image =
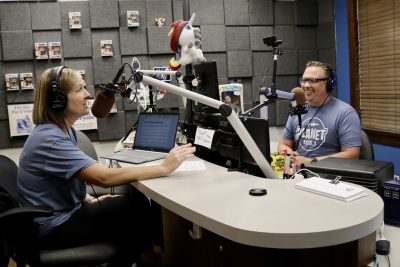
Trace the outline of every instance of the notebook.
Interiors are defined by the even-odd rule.
[[[101,158],[111,159],[123,162],[138,164],[165,158],[169,151],[174,147],[179,119],[179,113],[140,113],[138,118],[134,142],[132,149],[123,150],[105,156],[101,156]]]
[[[360,186],[354,186],[351,184],[342,182],[332,183],[332,180],[316,177],[312,177],[299,182],[296,184],[296,188],[322,195],[337,199],[348,202],[365,196],[367,195],[365,190]]]

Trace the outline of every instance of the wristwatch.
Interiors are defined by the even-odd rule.
[[[310,163],[313,163],[318,161],[319,160],[315,157],[311,159]]]

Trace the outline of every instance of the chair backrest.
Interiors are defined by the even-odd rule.
[[[374,160],[374,154],[373,147],[370,141],[368,135],[364,132],[366,131],[361,130],[362,146],[361,144],[359,160],[360,159]]]
[[[11,159],[6,156],[2,155],[0,155],[0,186],[3,188],[16,199],[17,197],[17,176],[18,168],[15,162]]]
[[[79,148],[89,156],[96,160],[98,160],[98,156],[96,151],[91,141],[86,134],[79,130],[76,130],[77,141]]]

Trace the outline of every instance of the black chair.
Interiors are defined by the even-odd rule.
[[[99,186],[93,185],[87,185],[87,192],[91,195],[96,197],[99,196],[107,194],[115,194],[120,195],[129,193],[131,189],[130,185],[122,185],[109,188],[103,188]],[[88,136],[83,132],[79,130],[76,130],[76,132],[77,142],[80,149],[87,155],[96,160],[98,160],[98,156],[94,146]]]
[[[50,216],[53,212],[51,208],[35,206],[27,207],[11,206],[0,211],[0,250],[2,245],[3,254],[0,251],[0,267],[7,267],[9,256],[16,262],[18,267],[23,266],[28,263],[30,267],[43,266],[93,266],[108,262],[110,258],[116,255],[116,248],[111,242],[101,242],[72,248],[62,249],[50,249],[40,250],[37,245],[36,232],[37,227],[33,220],[36,217]],[[17,187],[17,166],[12,160],[5,156],[0,155],[0,186],[10,199],[16,203]]]
[[[361,134],[362,144],[360,150],[360,154],[359,159],[374,160],[374,152],[373,147],[371,143],[367,134],[362,130],[361,129]]]

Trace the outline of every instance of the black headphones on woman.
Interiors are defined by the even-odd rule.
[[[60,112],[64,111],[66,109],[68,101],[68,97],[67,96],[64,92],[60,90],[59,83],[60,77],[62,73],[62,70],[67,67],[65,66],[60,66],[56,67],[53,67],[50,72],[51,81],[50,79],[51,92],[49,94],[48,103],[51,109],[55,111]]]

